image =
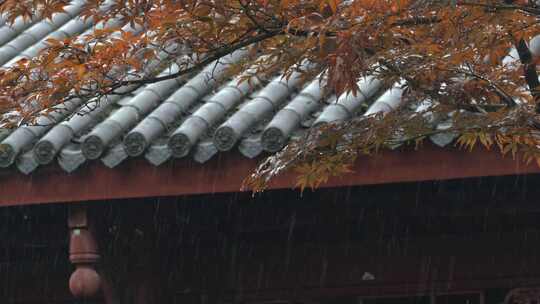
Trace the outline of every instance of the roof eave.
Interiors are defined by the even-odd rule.
[[[14,169],[0,172],[0,206],[23,205],[149,197],[191,195],[213,193],[239,192],[243,179],[251,173],[260,159],[247,159],[236,153],[223,153],[203,165],[197,164],[192,160],[184,159],[156,167],[141,159],[123,163],[115,169],[111,169],[98,162],[90,163],[71,174],[67,174],[56,165],[47,167],[28,175],[23,175]],[[513,160],[510,156],[504,157],[497,151],[488,151],[479,148],[471,152],[450,148],[440,148],[430,144],[417,151],[407,148],[391,151],[385,151],[375,156],[359,158],[353,169],[354,173],[331,179],[320,187],[335,187],[455,179],[488,176],[518,175],[523,174],[540,173],[540,168],[533,164],[527,165],[519,160]],[[292,188],[295,183],[294,175],[288,174],[276,178],[269,184],[269,190]]]

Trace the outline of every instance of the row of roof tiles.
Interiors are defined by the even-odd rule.
[[[340,97],[323,95],[324,76],[320,75],[304,84],[298,72],[287,78],[278,76],[270,80],[251,76],[249,81],[239,81],[245,74],[228,80],[226,69],[246,56],[246,51],[240,50],[213,63],[189,79],[174,79],[143,86],[126,96],[113,95],[99,102],[75,100],[65,104],[60,110],[39,118],[36,125],[22,126],[14,130],[4,130],[0,138],[0,167],[16,166],[21,172],[28,174],[39,167],[56,161],[66,172],[72,172],[88,161],[99,160],[108,167],[114,167],[130,157],[145,157],[151,164],[160,165],[172,158],[191,157],[202,164],[221,151],[228,151],[237,146],[241,154],[252,159],[264,152],[275,152],[281,149],[291,137],[297,136],[314,124],[345,120],[361,115],[390,111],[400,105],[402,90],[398,84],[383,92],[383,83],[372,76],[359,80],[360,94],[345,94]],[[11,26],[0,20],[0,62],[5,67],[22,58],[35,56],[45,45],[45,39],[52,38],[71,37],[96,30],[91,19],[84,21],[78,17],[84,2],[76,0],[66,9],[67,13],[57,14],[50,20],[33,20],[25,21],[19,18]],[[445,133],[430,137],[434,143],[444,146],[451,142],[455,135]],[[98,26],[104,28],[123,25],[118,19]],[[176,71],[178,66],[173,64],[161,72],[168,73]],[[161,68],[160,61],[155,59],[149,70]],[[122,28],[127,31],[140,31],[127,25]],[[124,88],[127,92],[134,88]]]

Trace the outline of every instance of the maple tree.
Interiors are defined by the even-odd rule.
[[[409,143],[420,145],[426,137],[438,134],[457,134],[457,145],[472,150],[478,143],[488,148],[496,147],[504,154],[522,154],[526,162],[536,161],[540,166],[540,148],[537,135],[540,94],[537,67],[540,56],[540,41],[533,40],[540,32],[540,7],[538,1],[522,0],[355,0],[136,0],[120,1],[88,0],[79,14],[96,27],[88,34],[46,39],[44,47],[31,58],[18,58],[5,64],[0,73],[0,109],[3,128],[13,128],[21,124],[51,123],[40,118],[49,117],[55,122],[69,116],[75,108],[96,103],[110,95],[127,95],[143,85],[191,75],[210,63],[240,50],[247,51],[245,57],[227,70],[231,75],[247,70],[259,77],[283,72],[287,75],[300,71],[307,80],[319,75],[327,96],[356,96],[364,93],[361,80],[372,77],[378,84],[373,96],[393,88],[399,93],[399,102],[392,110],[380,110],[348,120],[330,122],[312,128],[307,136],[292,141],[280,151],[263,162],[253,175],[247,178],[246,185],[257,190],[263,189],[270,179],[288,170],[296,170],[300,187],[316,187],[331,176],[345,173],[358,156]],[[0,11],[8,24],[35,18],[53,18],[56,13],[64,11],[69,2],[61,0],[5,0],[0,5]],[[174,62],[178,68],[168,73],[158,73],[159,69]],[[310,69],[298,69],[300,62],[309,62]]]

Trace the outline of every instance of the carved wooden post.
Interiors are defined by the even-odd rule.
[[[69,258],[76,268],[69,280],[69,285],[71,293],[78,298],[89,298],[96,297],[101,288],[101,280],[100,275],[96,272],[95,267],[100,258],[96,241],[92,231],[87,212],[87,207],[84,205],[77,205],[69,208],[68,223],[70,236],[69,253]]]

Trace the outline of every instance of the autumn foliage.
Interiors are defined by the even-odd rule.
[[[292,73],[300,62],[311,62],[314,68],[304,71],[306,79],[323,74],[326,95],[362,94],[357,82],[362,77],[373,76],[384,83],[380,93],[398,84],[403,93],[398,108],[388,113],[379,112],[345,121],[338,121],[315,128],[303,138],[293,141],[281,151],[267,159],[245,183],[249,187],[263,189],[268,180],[286,170],[295,170],[299,175],[298,184],[302,187],[315,187],[331,176],[346,172],[359,154],[370,154],[385,148],[394,148],[406,143],[419,146],[425,138],[438,134],[455,134],[457,146],[470,149],[480,144],[488,148],[496,148],[505,154],[522,154],[525,161],[540,163],[537,129],[540,98],[537,68],[540,58],[540,41],[532,39],[540,33],[540,6],[536,1],[482,0],[348,0],[141,0],[117,1],[90,0],[85,2],[81,15],[92,23],[96,29],[85,35],[46,40],[47,46],[36,56],[5,64],[0,75],[0,109],[4,128],[13,128],[20,124],[35,123],[36,116],[63,110],[70,102],[78,106],[115,94],[128,94],[142,85],[189,75],[211,62],[240,49],[249,49],[249,56],[228,71],[234,74],[249,67],[259,75],[273,75],[278,72]],[[18,19],[51,18],[69,3],[61,0],[5,0],[0,5],[0,9],[8,23]],[[175,61],[179,67],[178,72],[156,75],[156,57],[163,67]]]

